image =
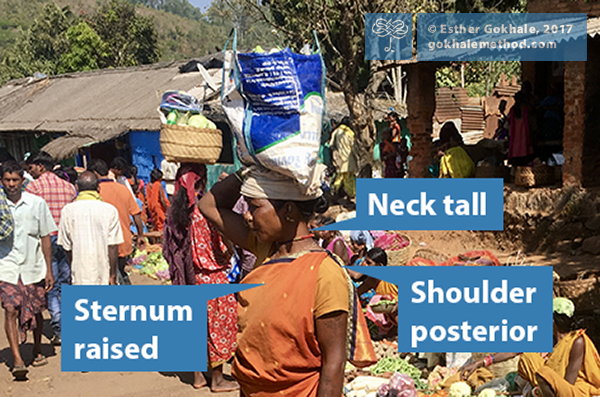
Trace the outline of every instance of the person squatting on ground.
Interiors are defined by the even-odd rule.
[[[527,397],[587,397],[600,395],[600,358],[596,348],[583,329],[576,329],[573,317],[575,309],[573,302],[565,298],[553,298],[553,328],[555,344],[552,353],[522,353],[519,358],[518,367],[519,377],[529,383],[523,388],[523,394]],[[461,373],[463,379],[467,378],[477,369],[490,364],[507,360],[519,355],[519,353],[497,353],[462,368]]]
[[[14,220],[14,232],[6,239],[0,240],[0,299],[5,312],[5,329],[14,360],[12,373],[15,378],[23,378],[29,372],[20,353],[19,338],[22,344],[26,341],[26,330],[33,330],[34,335],[33,358],[32,366],[40,366],[49,363],[41,351],[41,341],[43,322],[42,312],[47,306],[45,294],[55,285],[52,270],[52,246],[50,234],[57,230],[50,209],[44,200],[32,194],[22,191],[24,181],[23,170],[19,164],[13,161],[3,162],[0,172],[3,188],[8,200],[7,204]]]
[[[61,210],[75,199],[77,192],[74,185],[59,177],[52,171],[54,167],[54,159],[47,152],[42,151],[31,155],[26,162],[29,168],[29,172],[35,180],[27,184],[26,192],[39,196],[47,202],[56,226],[60,223]],[[55,281],[54,287],[48,294],[48,310],[51,316],[51,323],[54,334],[52,341],[54,345],[61,345],[61,285],[69,285],[71,278],[71,270],[64,251],[57,243],[58,232],[54,231],[50,234],[52,251],[52,270]]]

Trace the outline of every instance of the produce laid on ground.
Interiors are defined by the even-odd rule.
[[[407,237],[397,233],[386,233],[380,237],[375,240],[375,246],[380,247],[388,251],[396,251],[407,247],[410,245],[410,241]]]
[[[133,266],[133,268],[141,274],[146,275],[156,280],[159,280],[165,282],[170,282],[169,266],[162,254],[162,247],[156,244],[154,245],[149,245],[144,251],[136,250],[132,259],[130,259],[128,263]]]

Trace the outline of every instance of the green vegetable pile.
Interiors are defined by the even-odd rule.
[[[421,390],[429,388],[426,382],[420,380],[421,375],[421,371],[403,359],[387,357],[378,361],[378,363],[370,368],[371,373],[376,376],[388,372],[397,372],[405,374],[412,378],[415,382],[415,386],[417,390]]]

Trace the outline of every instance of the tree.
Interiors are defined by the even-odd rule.
[[[157,35],[152,18],[144,17],[136,13],[134,5],[123,0],[111,0],[110,2],[100,7],[92,17],[90,23],[100,38],[106,45],[106,55],[101,61],[100,68],[132,66],[157,62],[160,56]]]
[[[89,25],[85,22],[81,22],[69,28],[66,33],[66,37],[69,44],[69,50],[62,54],[58,67],[58,72],[63,73],[79,71],[85,71],[98,69],[103,59],[107,56],[106,51],[107,45]]]
[[[298,48],[311,39],[312,31],[316,31],[321,41],[328,74],[341,88],[352,117],[356,131],[359,166],[362,168],[370,163],[370,154],[376,131],[372,113],[375,94],[384,78],[390,62],[375,61],[365,62],[365,13],[472,12],[498,12],[505,11],[518,12],[524,5],[524,0],[429,0],[424,2],[416,0],[400,0],[393,2],[381,0],[315,0],[311,1],[297,0],[244,0],[262,15],[263,19],[285,35],[289,44]],[[270,11],[270,15],[265,10],[265,6]]]
[[[246,49],[250,49],[259,45],[265,48],[273,47],[282,41],[276,34],[271,26],[263,20],[262,16],[264,12],[269,13],[269,9],[261,8],[262,13],[257,12],[257,8],[249,4],[243,0],[213,0],[206,13],[206,17],[211,24],[216,27],[223,38],[223,44],[232,27],[236,29],[238,33],[238,47]]]
[[[0,66],[0,81],[4,82],[10,79],[33,75],[36,72],[52,75],[58,73],[61,58],[69,49],[69,44],[66,34],[67,30],[78,20],[67,7],[61,8],[53,3],[48,3],[43,9],[30,28],[26,31],[20,30],[14,45],[7,50],[3,56]]]

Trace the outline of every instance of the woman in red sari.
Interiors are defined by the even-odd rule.
[[[172,285],[222,284],[228,283],[227,276],[229,261],[226,247],[218,231],[208,223],[195,204],[203,192],[206,182],[206,167],[201,164],[183,163],[177,172],[174,198],[167,215],[164,227],[163,254],[169,265]],[[208,360],[213,372],[210,388],[212,392],[222,392],[238,390],[239,386],[233,381],[223,379],[223,364],[231,359],[236,348],[237,320],[237,302],[233,294],[208,301]],[[195,372],[193,386],[198,389],[208,384],[202,372]]]

